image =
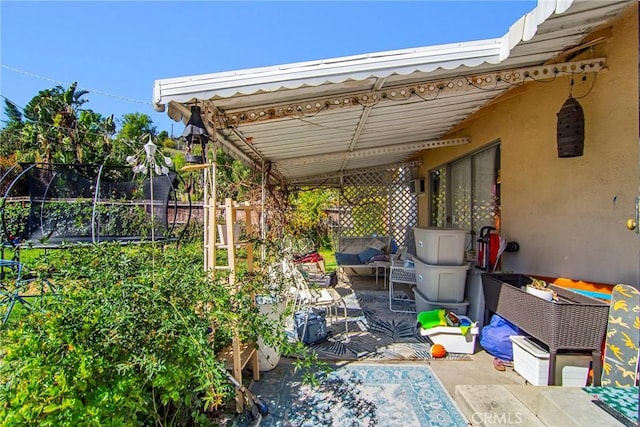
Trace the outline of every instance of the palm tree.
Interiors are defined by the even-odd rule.
[[[86,163],[87,157],[95,161],[97,156],[104,158],[109,152],[109,143],[110,137],[115,131],[113,116],[105,119],[101,115],[90,110],[80,108],[89,100],[82,97],[89,91],[77,89],[77,81],[65,89],[61,86],[41,91],[26,105],[23,116],[27,119],[25,135],[30,145],[35,145],[39,150],[41,158],[37,158],[33,160],[49,163]]]

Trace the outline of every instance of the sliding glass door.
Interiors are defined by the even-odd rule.
[[[499,228],[499,155],[499,144],[489,147],[439,167],[430,172],[430,188],[429,225],[435,227],[448,227],[469,230],[473,236],[478,236],[481,228],[487,226]]]

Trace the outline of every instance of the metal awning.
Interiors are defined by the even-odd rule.
[[[335,184],[345,174],[409,162],[423,149],[469,143],[469,138],[443,139],[446,134],[473,114],[513,87],[526,82],[576,72],[598,72],[607,58],[596,58],[580,61],[573,60],[583,49],[606,39],[606,30],[593,39],[584,38],[619,14],[633,0],[595,1],[563,0],[541,1],[535,9],[518,20],[502,38],[373,53],[353,56],[210,74],[155,80],[154,104],[157,111],[166,110],[171,118],[186,123],[190,114],[190,105],[197,104],[202,107],[210,133],[234,157],[269,170],[273,177],[291,184]]]

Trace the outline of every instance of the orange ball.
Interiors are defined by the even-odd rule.
[[[446,350],[444,346],[440,344],[433,344],[435,345],[431,346],[430,352],[432,357],[435,358],[442,358],[446,356]]]

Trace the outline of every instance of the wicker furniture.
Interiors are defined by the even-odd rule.
[[[549,370],[549,385],[555,385],[555,375],[556,355],[559,350],[576,350],[591,351],[594,376],[594,386],[599,384],[601,370],[601,346],[607,325],[609,306],[603,302],[554,285],[549,286],[558,294],[558,301],[546,301],[536,296],[526,293],[525,288],[533,280],[528,276],[519,274],[486,273],[482,275],[486,309],[501,316],[544,344],[549,348],[550,357]]]

